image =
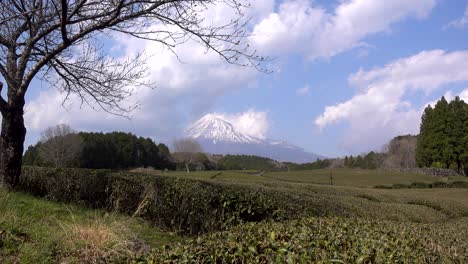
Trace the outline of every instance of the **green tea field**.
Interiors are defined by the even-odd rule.
[[[22,190],[44,198],[39,199],[26,194],[0,190],[0,260],[4,263],[315,263],[466,263],[468,259],[468,192],[465,178],[437,178],[416,174],[393,173],[365,170],[322,170],[266,173],[259,171],[170,172],[150,171],[135,173],[116,173],[85,170],[54,170],[30,168],[25,171]],[[409,188],[373,188],[377,185],[405,185]],[[112,192],[100,195],[101,185]],[[433,182],[445,182],[438,185]],[[88,209],[95,207],[106,209]]]

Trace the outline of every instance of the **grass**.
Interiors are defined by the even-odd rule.
[[[8,192],[0,187],[0,263],[96,263],[100,261],[118,261],[123,259],[136,257],[148,253],[151,248],[169,244],[182,239],[174,234],[160,232],[143,221],[118,214],[109,213],[99,210],[92,210],[76,206],[56,203],[38,199],[22,193]]]

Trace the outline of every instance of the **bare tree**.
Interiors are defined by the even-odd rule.
[[[196,157],[202,152],[202,148],[200,144],[195,140],[190,138],[182,138],[184,139],[179,139],[174,141],[173,146],[174,144],[174,156],[181,162],[183,162],[186,168],[187,173],[191,173],[189,167],[192,163],[196,161]]]
[[[77,95],[82,102],[115,114],[125,115],[135,107],[124,107],[122,101],[134,91],[128,87],[151,84],[143,81],[147,71],[143,57],[139,55],[125,60],[115,59],[104,47],[106,38],[115,33],[121,33],[133,37],[157,42],[174,52],[176,46],[189,40],[193,40],[218,54],[228,63],[254,67],[261,70],[261,63],[267,59],[257,55],[255,51],[251,50],[247,42],[247,25],[249,20],[242,11],[249,5],[247,0],[5,0],[0,0],[0,75],[0,93],[5,82],[7,87],[7,98],[0,97],[0,111],[2,115],[2,125],[0,141],[0,181],[13,188],[18,182],[21,171],[22,156],[26,131],[23,118],[25,101],[25,96],[34,77],[44,80],[65,93],[65,100],[71,94]],[[208,9],[217,5],[224,5],[233,9],[234,17],[223,23],[217,23],[209,19],[206,14]]]
[[[39,154],[42,159],[52,164],[56,167],[64,167],[69,166],[72,162],[76,160],[81,152],[82,146],[83,141],[81,137],[66,124],[60,124],[56,126],[48,128],[42,132],[41,140],[41,144],[39,150]]]
[[[384,148],[384,152],[388,153],[384,161],[384,166],[388,168],[407,169],[416,167],[416,151],[417,137],[415,136],[408,135],[404,136],[400,136],[396,137],[389,142]]]

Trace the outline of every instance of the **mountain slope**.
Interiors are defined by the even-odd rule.
[[[237,132],[231,124],[224,120],[219,116],[212,114],[208,114],[203,117],[199,120],[188,127],[186,131],[187,136],[192,138],[199,139],[203,139],[212,140],[213,143],[225,141],[225,142],[248,143],[259,143],[259,140]]]
[[[225,120],[220,116],[213,114],[208,114],[192,124],[186,130],[186,136],[197,140],[202,146],[206,152],[217,154],[236,154],[253,155],[266,157],[281,161],[285,161],[301,163],[311,162],[323,157],[316,154],[307,152],[303,149],[287,142],[269,139],[261,139],[242,134],[235,129],[233,125]]]

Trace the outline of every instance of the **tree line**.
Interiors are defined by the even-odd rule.
[[[345,168],[377,169],[407,169],[416,167],[415,153],[416,151],[416,144],[418,136],[412,135],[404,135],[395,137],[386,144],[384,146],[381,152],[376,152],[372,151],[366,154],[355,156],[346,156],[339,162],[335,161],[334,163],[340,165]]]
[[[33,166],[72,167],[103,169],[124,169],[142,167],[152,167],[156,169],[175,169],[175,163],[167,146],[161,143],[157,145],[152,139],[148,138],[138,137],[130,133],[116,132],[109,133],[77,132],[72,131],[67,125],[60,125],[47,129],[43,132],[41,140],[35,145],[29,147],[24,155],[23,164]]]
[[[336,159],[331,162],[331,166],[354,168],[373,169],[377,168],[396,169],[406,169],[420,167],[431,167],[453,169],[462,175],[467,173],[468,163],[468,104],[458,97],[449,102],[443,97],[432,107],[431,105],[427,106],[421,118],[420,131],[419,135],[412,135],[398,136],[394,138],[386,145],[381,153],[372,152],[355,157],[351,156],[347,156],[343,159]]]

